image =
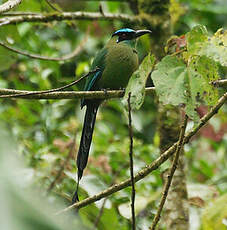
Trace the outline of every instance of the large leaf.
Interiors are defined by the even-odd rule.
[[[155,58],[152,54],[152,57],[149,53],[144,59],[140,66],[138,70],[134,72],[132,76],[129,81],[128,85],[126,89],[125,95],[122,101],[126,106],[127,104],[127,102],[129,93],[131,93],[131,101],[130,99],[132,109],[139,109],[143,103],[145,95],[145,87],[148,76],[151,71],[155,61]]]
[[[165,104],[171,104],[175,106],[183,105],[187,114],[190,118],[194,120],[198,120],[198,116],[195,110],[203,101],[208,105],[212,105],[217,102],[218,97],[218,93],[216,89],[208,82],[218,79],[218,70],[215,62],[210,59],[206,57],[195,57],[187,67],[184,62],[173,56],[166,56],[156,67],[155,71],[151,75],[153,81],[156,88],[156,91],[159,97],[159,100]]]

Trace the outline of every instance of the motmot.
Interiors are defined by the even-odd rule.
[[[84,89],[84,91],[88,91],[105,90],[109,89],[113,90],[125,88],[133,72],[138,68],[139,64],[137,52],[134,46],[136,38],[152,32],[149,30],[135,30],[127,28],[122,28],[113,33],[111,38],[104,48],[99,51],[95,57],[91,66],[91,70],[95,70],[87,77]],[[87,164],[89,153],[96,117],[97,112],[100,105],[103,100],[101,99],[81,99],[81,109],[86,105],[86,111],[83,126],[79,149],[77,156],[77,163],[78,173],[77,171],[78,178],[77,183],[77,187],[72,200],[72,203],[79,201],[78,196],[79,181],[82,178],[83,172]]]

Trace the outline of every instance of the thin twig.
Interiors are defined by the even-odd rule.
[[[83,200],[68,207],[56,213],[56,215],[66,212],[74,208],[81,208],[86,206],[97,201],[125,188],[131,185],[131,179],[128,179],[118,184],[116,184],[101,192],[93,196]],[[177,143],[175,143],[165,151],[162,155],[152,162],[152,164],[148,165],[143,169],[138,172],[134,177],[134,181],[137,182],[145,177],[153,171],[155,170],[174,154],[175,151],[177,146]],[[187,143],[188,143],[192,136],[194,136],[199,130],[202,127],[207,123],[210,118],[214,116],[227,100],[227,93],[225,93],[218,101],[216,105],[201,119],[199,124],[194,128],[186,134],[183,143],[183,145]]]
[[[132,223],[132,229],[135,230],[136,228],[135,211],[135,185],[134,178],[133,161],[133,136],[132,125],[131,108],[130,100],[131,96],[131,91],[128,95],[128,127],[130,142],[129,158],[130,160],[130,168],[131,184],[132,188],[131,195],[131,205]]]
[[[99,221],[100,221],[101,217],[103,214],[105,206],[106,200],[107,202],[107,197],[104,198],[104,199],[101,207],[98,215],[96,218],[94,225],[94,230],[97,229]]]
[[[106,201],[107,201],[108,197],[105,197],[99,212],[98,216],[96,218],[94,225],[94,230],[98,228],[97,227],[103,213]],[[115,184],[116,179],[119,175],[121,173],[120,169],[119,171],[115,171],[112,176],[112,179],[111,186]],[[129,165],[127,161],[126,163],[122,165],[122,169],[123,168],[129,167],[127,166]]]
[[[57,88],[48,90],[40,91],[27,92],[19,94],[13,95],[1,95],[0,98],[8,98],[13,97],[13,98],[17,97],[21,97],[33,95],[51,93],[56,92],[62,90],[63,90],[77,84],[78,83],[82,80],[86,78],[91,74],[97,72],[98,68],[95,68],[97,69],[91,71],[85,75],[78,79],[64,86]]]
[[[21,0],[8,0],[8,1],[1,5],[0,6],[0,14],[4,12],[6,12],[12,9],[18,5],[23,1]]]
[[[179,139],[177,143],[175,156],[174,157],[170,170],[165,183],[162,194],[161,200],[159,205],[158,210],[154,218],[152,225],[149,229],[151,230],[155,230],[156,227],[161,216],[161,213],[167,197],[169,189],[170,188],[173,177],[174,174],[177,167],[179,158],[182,148],[184,141],[185,130],[187,125],[187,122],[188,118],[186,114],[183,122],[181,127]]]
[[[48,5],[54,10],[61,13],[63,11],[59,9],[54,6],[49,0],[45,0]]]
[[[14,16],[11,16],[0,18],[0,26],[18,23],[29,22],[49,22],[54,21],[73,20],[112,20],[110,21],[115,20],[126,22],[135,23],[139,23],[140,21],[139,17],[137,16],[133,16],[125,14],[119,14],[105,13],[105,15],[100,14],[102,13],[96,12],[83,12],[80,11],[76,12],[63,12],[61,13],[57,12],[45,14],[40,14],[40,13],[28,15],[27,14]]]
[[[51,61],[65,61],[75,57],[80,54],[83,49],[83,48],[87,41],[88,35],[88,33],[77,47],[76,47],[74,51],[61,57],[52,57],[44,56],[37,54],[33,54],[26,51],[23,51],[19,49],[12,47],[8,45],[4,42],[0,41],[0,46],[1,46],[9,50],[19,54],[21,55],[28,56],[26,57],[37,59]]]
[[[170,56],[174,56],[179,54],[187,50],[188,49],[185,48],[181,49],[171,54]]]
[[[57,182],[59,183],[60,181],[61,175],[62,177],[63,172],[69,161],[73,156],[76,151],[75,147],[76,145],[76,135],[77,131],[76,131],[73,138],[73,142],[71,144],[68,154],[66,158],[62,163],[60,168],[54,179],[50,185],[47,190],[47,191],[49,194],[54,187]]]
[[[223,87],[227,86],[227,79],[221,79],[223,80],[219,80],[211,82],[209,83],[216,87]]]

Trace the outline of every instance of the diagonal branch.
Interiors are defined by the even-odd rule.
[[[60,214],[70,210],[74,208],[81,208],[86,206],[99,200],[125,188],[131,185],[131,179],[128,179],[118,184],[116,184],[96,195],[83,200],[68,207],[62,210],[55,214]],[[145,168],[141,170],[136,174],[134,178],[135,182],[136,182],[142,179],[155,170],[166,161],[169,157],[173,155],[176,150],[177,146],[177,143],[175,143],[151,164],[146,166]],[[207,123],[210,118],[214,116],[227,100],[227,93],[225,93],[218,101],[216,105],[201,119],[198,125],[186,134],[183,143],[183,145],[189,142],[190,138],[196,134],[199,130],[202,127]]]
[[[108,20],[112,21],[113,20],[117,20],[130,23],[139,23],[140,21],[139,17],[137,16],[133,16],[125,14],[116,14],[108,13],[102,14],[98,12],[83,12],[80,11],[76,12],[63,12],[61,13],[57,12],[45,14],[39,14],[41,13],[27,15],[27,14],[15,16],[10,17],[10,16],[2,18],[0,18],[0,26],[18,23],[27,22],[49,22],[53,21],[74,20]]]
[[[156,227],[161,216],[161,213],[163,209],[168,193],[173,177],[174,174],[177,167],[179,158],[182,148],[184,140],[184,137],[188,118],[186,114],[185,117],[185,118],[181,127],[179,140],[178,140],[176,148],[176,152],[171,166],[170,171],[167,177],[166,182],[164,186],[162,195],[161,200],[159,205],[158,210],[154,218],[152,225],[149,229],[151,230],[155,230]]]
[[[6,12],[12,9],[18,5],[23,1],[21,0],[8,0],[7,2],[1,5],[0,6],[0,14],[4,12]]]
[[[50,7],[51,8],[56,11],[58,12],[62,12],[62,11],[53,5],[50,1],[51,0],[45,0],[46,2]]]
[[[86,44],[88,37],[88,32],[86,35],[79,45],[79,46],[76,47],[74,51],[61,57],[49,57],[36,54],[28,53],[30,52],[20,50],[16,48],[12,47],[8,45],[4,42],[0,41],[0,46],[1,46],[11,51],[21,55],[28,56],[26,57],[37,59],[51,61],[65,61],[73,58],[79,55],[83,49],[85,44]]]

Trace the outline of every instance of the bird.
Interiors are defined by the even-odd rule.
[[[91,66],[91,74],[89,74],[86,80],[84,91],[88,91],[105,90],[109,89],[113,90],[125,88],[133,72],[137,69],[139,65],[138,56],[137,52],[135,48],[135,40],[143,35],[152,33],[150,30],[135,30],[128,28],[122,28],[113,33],[110,39],[106,45],[99,51],[95,57]],[[81,99],[81,109],[86,105],[86,110],[84,120],[79,149],[77,156],[77,187],[72,199],[72,204],[79,201],[78,192],[79,187],[79,183],[83,175],[83,172],[87,164],[92,137],[96,119],[96,115],[99,107],[103,100],[101,99]]]

